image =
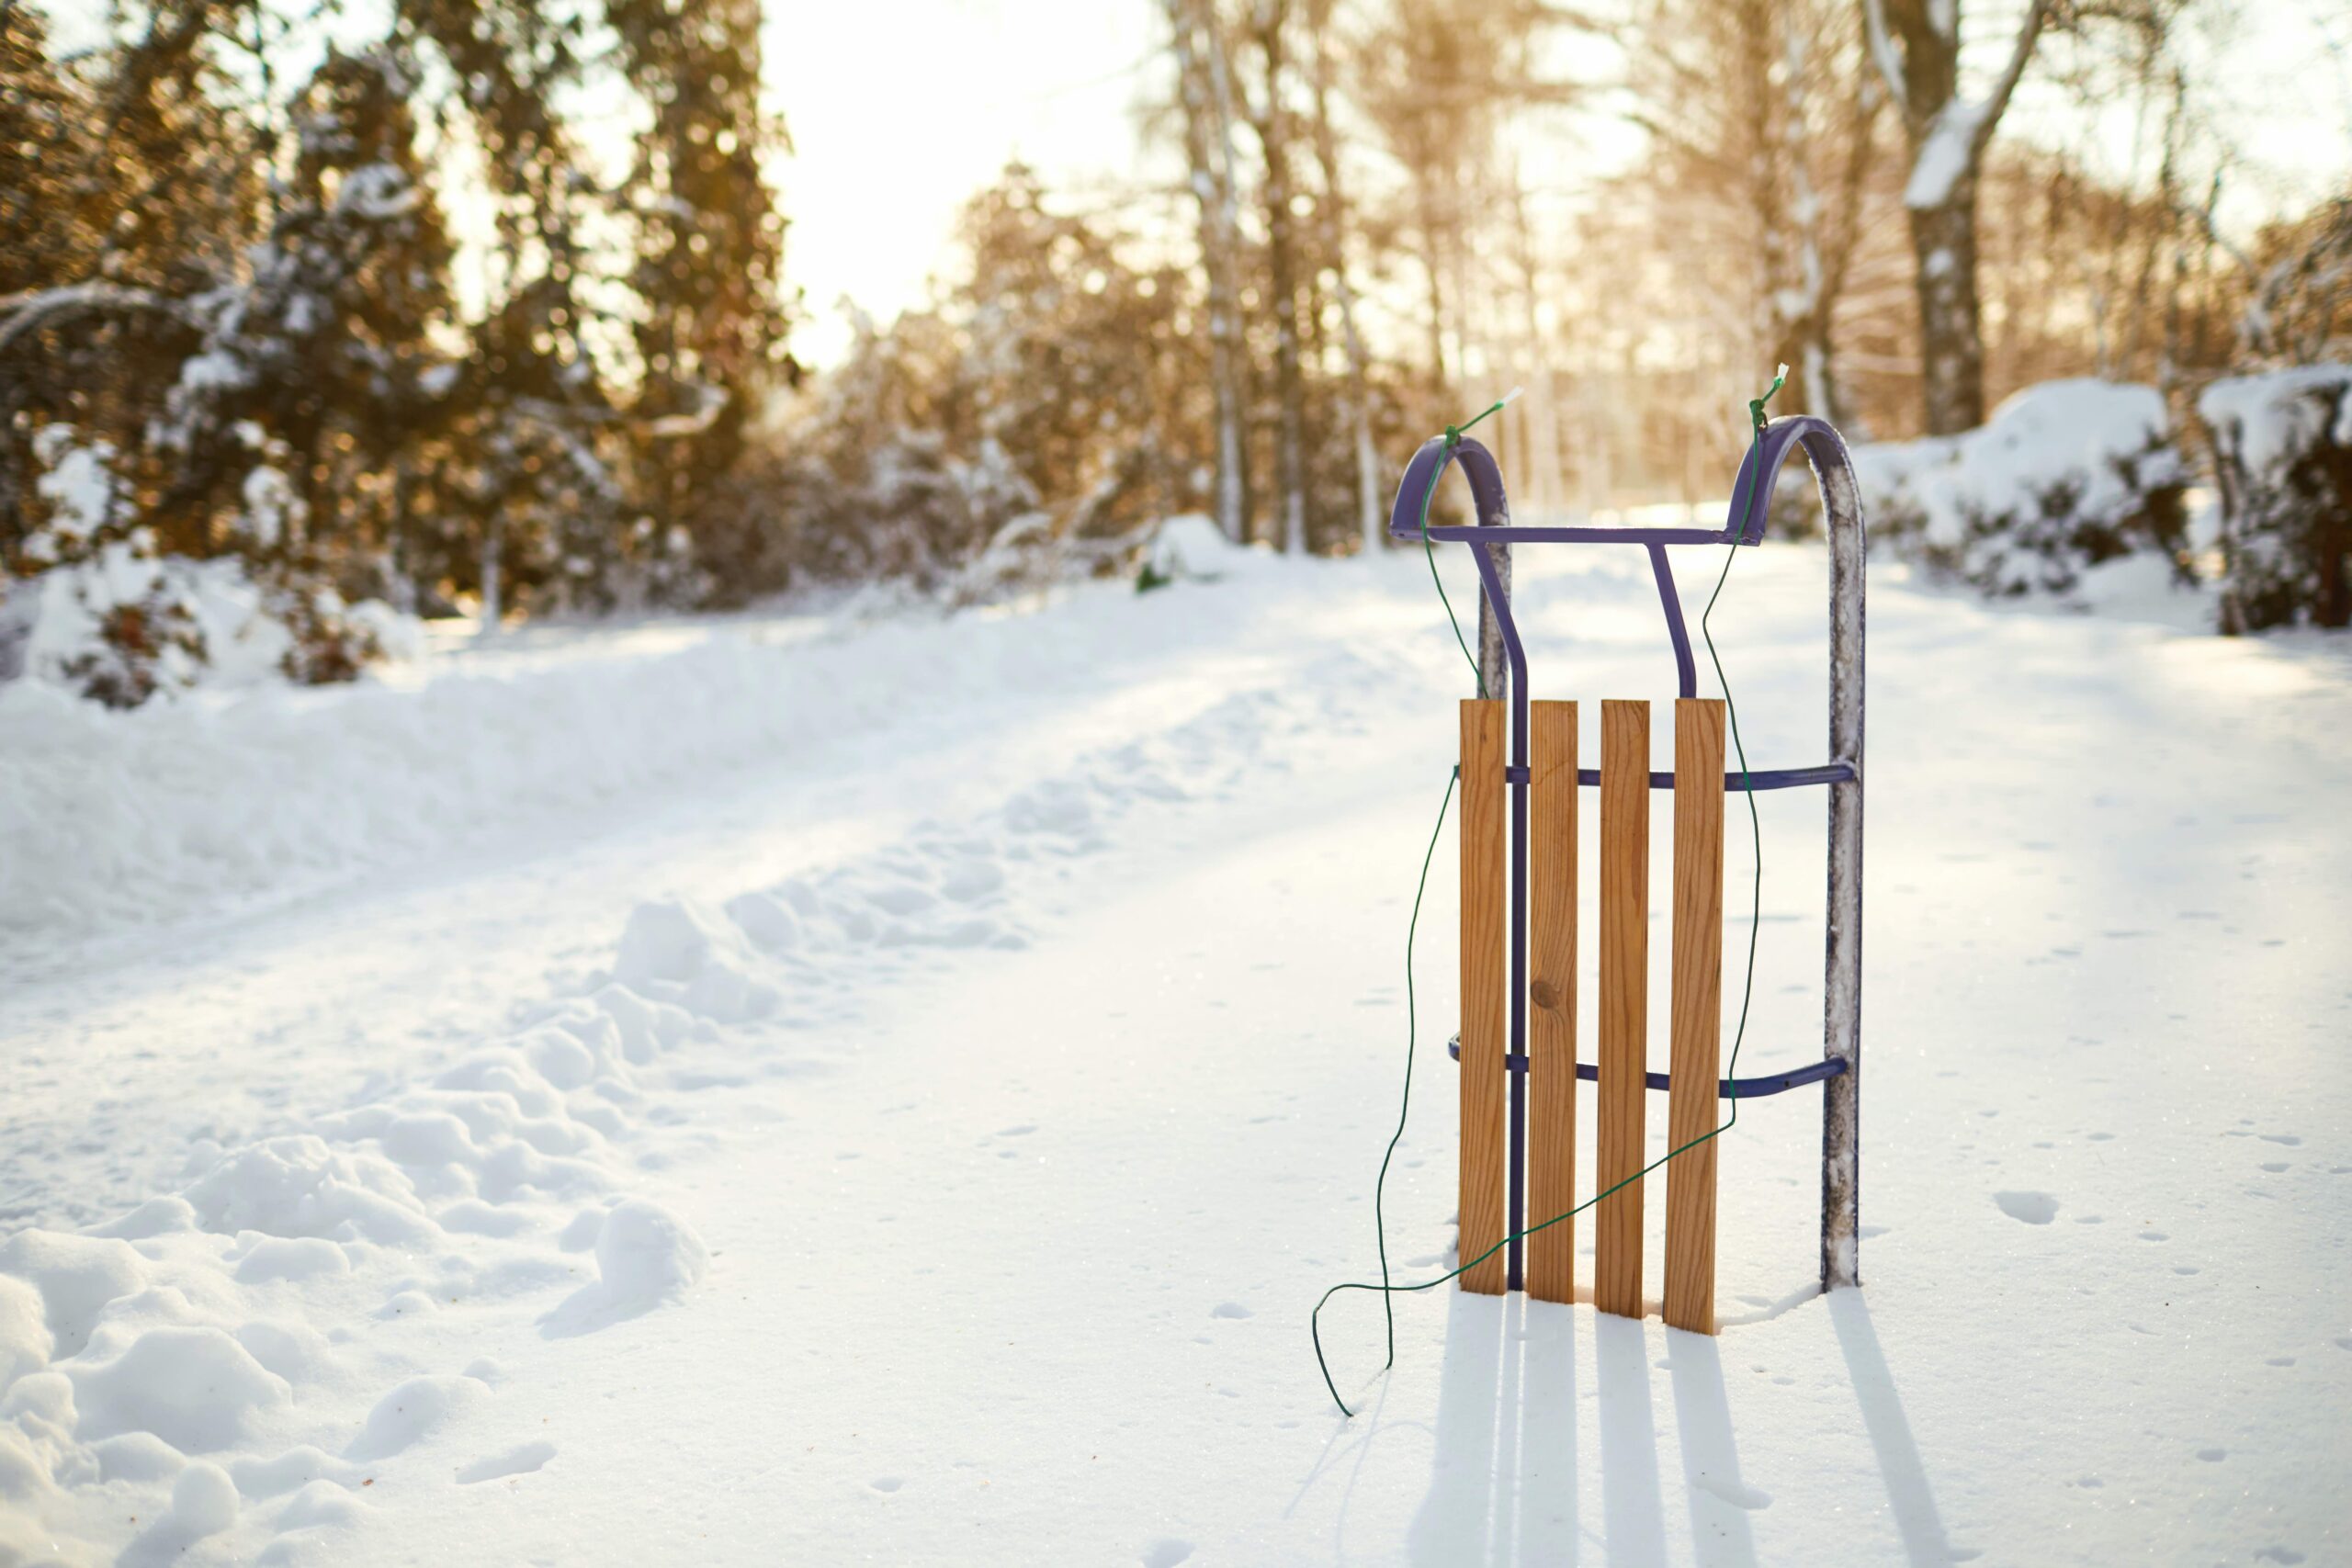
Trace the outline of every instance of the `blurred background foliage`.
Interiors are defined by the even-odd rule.
[[[2242,169],[2226,101],[2199,77],[2196,40],[2235,24],[2227,0],[1624,0],[1593,10],[1534,0],[1162,0],[1136,108],[1159,174],[1058,192],[1017,162],[972,199],[928,301],[887,321],[858,318],[841,359],[815,375],[793,357],[786,119],[763,99],[757,0],[394,0],[365,7],[264,0],[123,0],[89,47],[57,49],[44,12],[0,0],[0,570],[23,588],[63,570],[107,649],[80,677],[92,694],[134,703],[156,688],[170,649],[204,660],[203,618],[164,563],[224,561],[293,637],[281,662],[298,679],[345,679],[381,648],[385,626],[351,606],[483,616],[737,604],[813,584],[885,581],[958,602],[1127,560],[1161,517],[1204,511],[1232,537],[1328,555],[1375,547],[1387,483],[1412,444],[1514,383],[1529,392],[1489,425],[1525,513],[1719,495],[1744,438],[1736,411],[1779,360],[1793,369],[1776,412],[1817,412],[1861,439],[1964,443],[2012,393],[2069,377],[2152,389],[2164,459],[2123,444],[2136,478],[2120,513],[2070,515],[2098,475],[2035,482],[2029,518],[2000,498],[1951,510],[1907,491],[1928,456],[1971,463],[1967,446],[1920,447],[1884,469],[1892,536],[1995,592],[2066,584],[2075,561],[2137,547],[2287,573],[2237,625],[2346,618],[2340,471],[2352,426],[2340,365],[2352,334],[2352,201],[2323,198],[2232,227],[2218,216]],[[2133,125],[2130,172],[2000,129],[2018,84]],[[2212,385],[2292,370],[2311,434],[2283,457],[2264,444],[2265,413],[2216,433]],[[1640,153],[1562,202],[1550,175],[1598,118],[1638,132]],[[2202,474],[2244,525],[2191,538],[2179,497]],[[2013,530],[2043,565],[2020,574],[1999,547]]]

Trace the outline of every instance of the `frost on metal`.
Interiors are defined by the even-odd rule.
[[[1860,1107],[1866,541],[1860,496],[1852,467],[1837,446],[1804,443],[1820,488],[1831,554],[1829,736],[1831,759],[1852,766],[1854,779],[1832,785],[1829,792],[1824,1055],[1845,1062],[1845,1072],[1825,1082],[1822,1180],[1821,1282],[1825,1290],[1859,1283],[1859,1111]]]
[[[1502,628],[1488,596],[1482,584],[1478,620],[1478,670],[1484,694],[1498,701],[1509,695],[1509,668]],[[1495,574],[1506,601],[1511,591],[1511,550],[1508,544],[1484,547],[1495,564]],[[1510,520],[1507,503],[1478,518],[1481,526],[1510,527]]]

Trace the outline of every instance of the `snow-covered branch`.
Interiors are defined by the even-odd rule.
[[[1910,112],[1907,89],[1904,78],[1902,62],[1895,51],[1884,14],[1884,0],[1864,0],[1864,15],[1870,52],[1892,100],[1907,118]]]
[[[54,288],[24,290],[0,297],[0,355],[4,355],[23,335],[64,319],[82,314],[159,313],[187,321],[187,313],[181,303],[150,290],[95,281]]]
[[[2049,14],[2051,0],[2032,0],[2013,46],[2010,58],[1981,107],[1974,133],[1976,140],[1974,151],[1980,152],[2003,114],[2031,57]]]

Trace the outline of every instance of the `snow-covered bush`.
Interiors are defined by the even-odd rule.
[[[203,684],[247,684],[278,679],[315,684],[353,680],[368,662],[416,647],[414,623],[377,603],[347,607],[331,589],[273,589],[256,583],[235,556],[201,560],[147,553],[152,538],[111,540],[86,559],[17,580],[0,574],[0,677],[44,680],[114,707],[133,707],[159,694],[181,693]]]
[[[2073,378],[2031,387],[2005,400],[1984,426],[1957,436],[1865,445],[1853,453],[1868,524],[1901,555],[1996,595],[2069,592],[2086,567],[2141,549],[2163,550],[2180,561],[2186,533],[2186,468],[2171,439],[2163,399],[2154,388]]]
[[[307,683],[349,681],[395,642],[408,641],[405,619],[377,604],[356,613],[332,590],[289,572],[256,573],[248,556],[232,551],[201,560],[165,552],[125,496],[112,446],[54,423],[37,432],[32,446],[44,468],[35,489],[44,513],[11,561],[0,561],[0,681],[28,677],[58,684],[113,707],[132,707],[158,694],[186,691],[202,683],[242,683],[281,677]],[[282,528],[293,505],[290,490],[274,469],[258,466],[248,474],[245,508],[232,518],[232,528],[250,536]]]
[[[1241,548],[1227,539],[1211,518],[1199,513],[1171,516],[1159,525],[1148,547],[1139,585],[1148,587],[1186,581],[1213,581],[1227,570]]]
[[[2316,365],[2214,382],[2199,396],[2199,411],[2211,433],[2222,508],[2222,630],[2233,633],[2306,621],[2327,627],[2352,625],[2352,365]]]

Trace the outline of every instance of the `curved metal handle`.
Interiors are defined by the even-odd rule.
[[[1479,525],[1508,526],[1508,504],[1499,468],[1491,452],[1473,437],[1460,437],[1451,447],[1442,434],[1427,440],[1408,464],[1392,505],[1387,531],[1394,539],[1418,541],[1430,497],[1448,464],[1458,459],[1471,487]]]

